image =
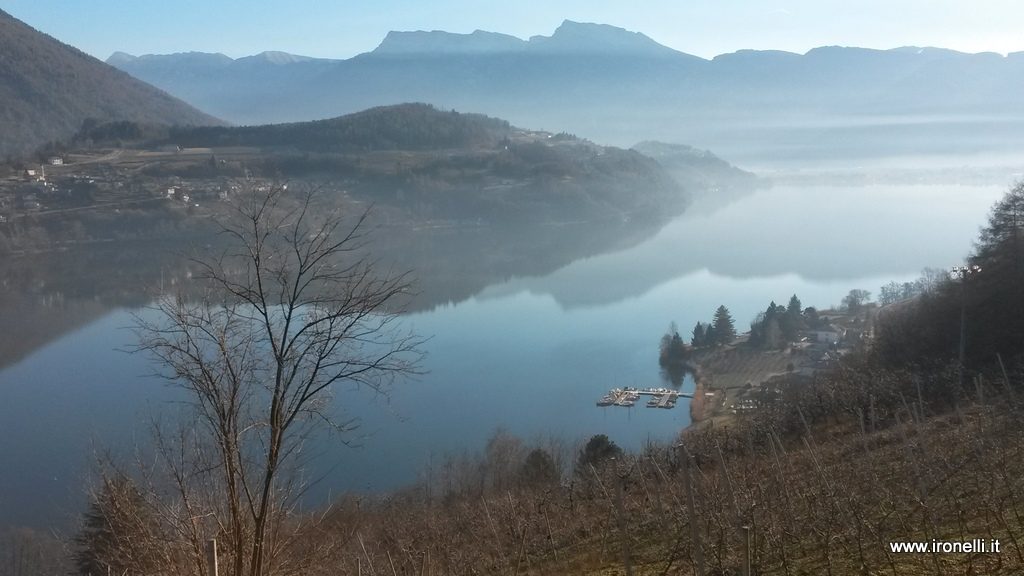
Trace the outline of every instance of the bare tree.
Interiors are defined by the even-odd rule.
[[[138,316],[139,349],[151,353],[162,367],[161,374],[183,388],[193,403],[201,431],[209,435],[215,456],[208,474],[213,476],[224,510],[210,510],[225,545],[231,575],[271,573],[287,539],[279,529],[300,492],[287,472],[308,433],[325,426],[345,432],[354,422],[341,420],[331,400],[339,383],[351,383],[385,394],[394,378],[416,373],[422,340],[399,326],[397,313],[410,286],[407,274],[381,273],[378,263],[367,256],[364,232],[367,213],[347,220],[340,212],[328,210],[313,192],[298,193],[283,186],[244,194],[220,230],[227,246],[217,255],[194,258],[206,291],[198,297],[163,297],[156,306],[156,314]],[[209,487],[209,477],[195,480]]]

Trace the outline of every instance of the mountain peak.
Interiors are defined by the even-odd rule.
[[[107,64],[112,65],[116,67],[120,65],[132,62],[138,59],[138,57],[121,51],[115,51],[106,61]]]
[[[311,57],[292,54],[280,51],[265,51],[248,57],[239,58],[236,62],[251,61],[257,61],[277,65],[284,65],[315,60]]]
[[[424,31],[391,31],[372,53],[378,55],[450,54],[479,54],[520,51],[524,48],[526,42],[513,36],[497,33],[477,30],[469,34],[462,34],[439,31]]]
[[[186,52],[167,54],[148,54],[136,56],[122,52],[115,52],[106,60],[107,64],[120,68],[132,68],[146,64],[155,64],[167,66],[188,65],[218,68],[229,65],[234,61],[229,57],[220,53]]]
[[[644,34],[605,24],[585,23],[565,20],[550,37],[540,36],[531,37],[529,42],[532,48],[548,51],[567,53],[616,53],[636,55],[679,55],[677,51],[662,45],[653,40]]]

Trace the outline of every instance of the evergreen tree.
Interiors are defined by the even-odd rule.
[[[728,309],[722,304],[716,311],[714,318],[713,326],[715,342],[719,344],[728,344],[734,341],[736,337],[734,322]]]
[[[967,270],[950,280],[949,273],[926,269],[917,284],[920,297],[910,305],[878,318],[873,349],[887,364],[899,366],[924,360],[957,361],[962,340],[965,350],[965,363],[968,370],[998,363],[997,353],[1010,370],[1024,359],[1020,355],[1024,332],[1024,300],[1021,296],[1021,288],[1024,284],[1024,182],[1016,185],[993,207],[986,226],[982,230]]]
[[[798,295],[793,294],[790,299],[787,309],[787,314],[794,316],[799,316],[803,310],[801,302],[797,296]]]
[[[662,366],[681,362],[686,357],[686,347],[681,337],[678,332],[677,325],[673,321],[669,327],[669,331],[662,337],[660,345],[659,361]]]
[[[519,480],[522,485],[540,485],[553,483],[557,481],[559,476],[557,468],[553,458],[548,452],[540,448],[536,448],[529,453],[524,461],[519,473]]]
[[[812,329],[817,328],[820,324],[820,319],[816,308],[812,307],[809,307],[804,310],[803,314],[804,322],[806,326]]]
[[[982,229],[971,264],[978,267],[957,282],[959,297],[966,309],[967,354],[979,360],[990,362],[997,352],[1004,358],[1011,358],[1021,353],[1020,343],[1024,340],[1024,299],[1021,295],[1024,284],[1024,181],[1009,191],[992,209],[987,226]]]
[[[691,345],[696,348],[706,346],[706,331],[704,326],[699,320],[693,328]]]
[[[591,437],[579,454],[577,460],[577,472],[586,474],[586,470],[590,465],[597,466],[611,458],[621,456],[623,453],[622,449],[609,439],[607,435],[602,434],[598,434]]]
[[[673,360],[680,360],[684,358],[686,354],[686,350],[685,345],[680,335],[676,332],[672,337],[669,350],[669,357]]]
[[[659,360],[663,365],[668,357],[669,353],[672,343],[672,338],[671,334],[667,333],[661,337],[659,347]]]
[[[785,310],[786,314],[791,314],[795,316],[800,316],[800,314],[804,312],[804,307],[801,303],[799,299],[796,294],[790,296],[790,305],[785,306]]]
[[[74,539],[73,560],[78,573],[82,575],[93,575],[135,573],[133,574],[159,573],[160,564],[160,545],[165,539],[160,537],[157,523],[147,506],[141,493],[130,479],[122,476],[103,477],[103,484],[93,497],[84,515],[82,527]]]
[[[794,294],[791,298],[785,312],[779,320],[779,325],[782,335],[786,342],[792,342],[797,340],[800,330],[806,327],[803,324],[801,303],[798,297]]]

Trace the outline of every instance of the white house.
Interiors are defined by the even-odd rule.
[[[842,329],[830,326],[825,328],[816,330],[811,330],[808,333],[814,341],[821,343],[832,343],[837,342],[842,339],[843,335]]]

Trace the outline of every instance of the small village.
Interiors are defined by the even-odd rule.
[[[196,178],[147,174],[145,162],[134,162],[121,150],[100,156],[79,154],[48,157],[44,162],[10,169],[5,177],[0,177],[0,223],[30,215],[51,214],[95,208],[127,206],[143,202],[167,199],[180,203],[182,207],[198,208],[201,202],[224,201],[239,189],[238,178],[223,176]],[[206,153],[211,162],[218,161]],[[149,154],[151,161],[157,155]],[[144,153],[137,153],[140,160]]]
[[[82,153],[69,153],[38,158],[36,163],[12,164],[0,170],[0,252],[23,253],[115,240],[175,239],[189,230],[196,231],[207,228],[208,217],[242,189],[267,190],[275,183],[269,179],[252,177],[244,167],[244,155],[215,155],[208,149],[163,150],[151,151],[116,149]]]
[[[732,344],[699,352],[695,357],[697,389],[691,407],[691,415],[694,423],[709,421],[727,421],[745,413],[756,410],[781,398],[788,388],[798,386],[813,386],[818,377],[837,368],[841,357],[856,350],[869,346],[873,335],[871,327],[879,308],[869,303],[855,313],[838,310],[824,310],[819,313],[820,324],[799,334],[798,340],[776,350],[761,350],[748,345],[749,333],[740,335]]]
[[[613,388],[596,402],[597,407],[634,407],[642,396],[650,396],[646,407],[672,409],[680,397],[691,399],[691,416],[694,424],[709,420],[726,421],[769,404],[779,398],[789,386],[813,386],[817,377],[836,368],[842,356],[867,346],[872,336],[871,327],[878,307],[868,303],[855,313],[839,310],[829,310],[818,313],[818,322],[813,328],[800,331],[797,340],[779,349],[762,350],[749,343],[750,333],[739,334],[730,344],[695,350],[686,370],[693,374],[697,389],[692,393],[665,388],[639,388],[631,387]]]
[[[89,224],[88,219],[108,219],[124,210],[141,211],[159,209],[164,216],[195,219],[208,216],[243,189],[262,192],[283,181],[284,177],[263,165],[273,152],[250,146],[192,147],[164,144],[147,148],[83,148],[72,151],[41,154],[32,159],[0,166],[0,226],[8,225],[6,236],[15,244],[6,249],[37,249],[39,245],[55,242],[65,245],[98,240]],[[348,201],[353,201],[349,190],[358,185],[359,179],[413,173],[419,167],[442,160],[454,162],[458,154],[451,151],[413,154],[405,151],[377,151],[364,154],[339,155],[333,159],[342,165],[351,162],[353,172],[330,175],[317,186],[327,182]],[[537,144],[594,156],[605,154],[601,147],[568,135],[516,129],[505,140],[510,144]],[[522,178],[489,175],[480,187],[489,193],[514,190],[524,185]],[[444,220],[433,218],[423,225],[437,227],[478,223],[480,218]],[[59,217],[75,215],[77,220],[69,225],[58,225]],[[383,207],[377,211],[388,220],[394,211]],[[67,238],[62,230],[77,230]],[[21,221],[26,221],[24,226],[14,227]]]

